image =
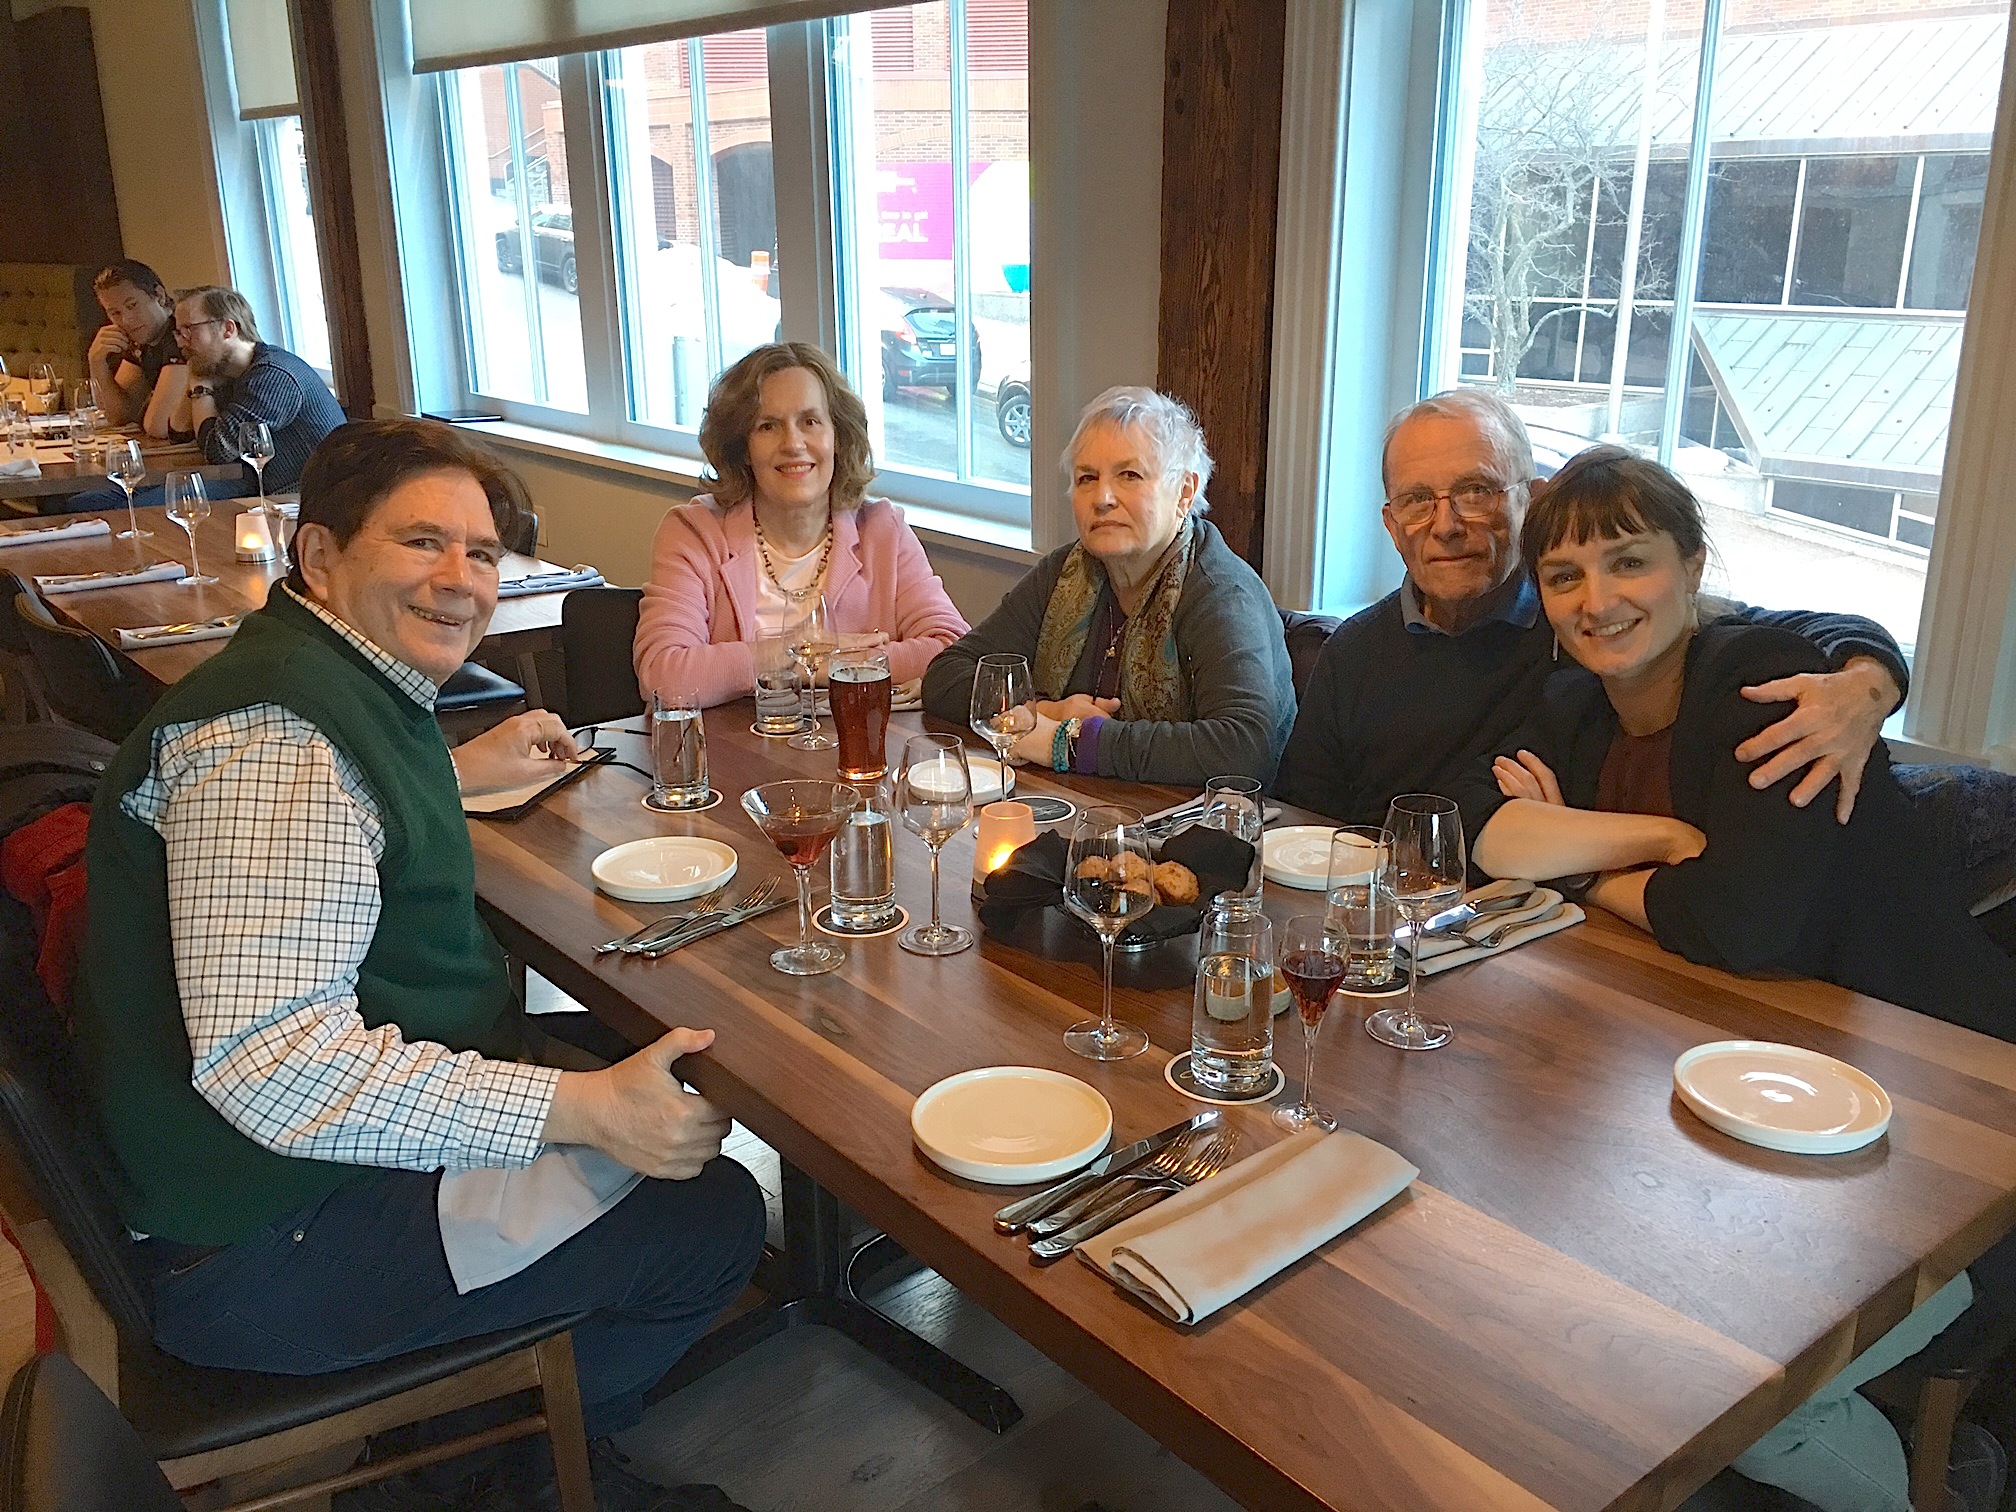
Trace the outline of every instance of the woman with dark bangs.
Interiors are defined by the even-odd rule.
[[[1596,447],[1575,457],[1532,499],[1521,543],[1559,645],[1575,662],[1549,680],[1536,721],[1492,767],[1502,796],[1475,835],[1476,864],[1491,875],[1544,878],[1597,873],[1586,895],[1690,960],[1742,973],[1766,971],[1816,977],[2007,1039],[2016,1039],[2016,966],[1970,918],[1956,878],[1938,861],[1877,743],[1851,821],[1840,825],[1826,804],[1795,808],[1777,788],[1755,790],[1733,749],[1773,719],[1774,709],[1742,698],[1744,686],[1826,667],[1810,641],[1777,628],[1724,621],[1700,627],[1695,604],[1708,549],[1699,502],[1673,473],[1618,447]]]

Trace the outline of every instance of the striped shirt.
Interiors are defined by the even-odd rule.
[[[367,1029],[358,1010],[357,977],[377,928],[380,905],[377,864],[386,847],[381,807],[358,767],[309,722],[278,704],[256,704],[210,719],[158,729],[149,773],[123,801],[124,811],[163,837],[175,968],[198,1092],[238,1131],[276,1153],[350,1164],[425,1170],[525,1166],[536,1157],[559,1071],[404,1040],[395,1024]],[[305,598],[300,599],[408,697],[431,709],[436,685]]]
[[[264,484],[269,491],[294,487],[309,456],[325,435],[345,422],[346,416],[315,370],[295,354],[263,342],[255,346],[250,366],[237,378],[217,381],[216,391],[217,414],[198,427],[197,443],[209,461],[223,463],[240,459],[239,432],[247,420],[265,421],[270,428],[275,454],[265,469]]]

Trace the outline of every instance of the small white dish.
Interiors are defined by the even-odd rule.
[[[921,1152],[952,1174],[985,1184],[1014,1185],[1052,1181],[1079,1168],[1103,1150],[1112,1133],[1111,1109],[1101,1094],[1077,1078],[1042,1068],[1000,1065],[953,1075],[926,1089],[914,1102],[911,1120],[914,1140]]]
[[[979,756],[969,751],[966,755],[973,802],[976,806],[1002,799],[1005,791],[1004,769],[1001,762],[991,757]]]
[[[599,889],[619,900],[644,903],[676,902],[701,895],[733,879],[738,861],[736,850],[719,840],[689,836],[659,836],[626,843],[601,853],[592,864],[591,872]]]
[[[1683,1103],[1707,1124],[1737,1139],[1770,1149],[1799,1154],[1835,1154],[1859,1149],[1884,1135],[1892,1116],[1892,1103],[1883,1088],[1864,1072],[1838,1059],[1801,1047],[1758,1041],[1735,1040],[1708,1043],[1688,1050],[1676,1059],[1673,1076],[1676,1090]]]
[[[1262,840],[1263,875],[1267,880],[1292,888],[1322,892],[1327,886],[1330,846],[1334,826],[1284,826],[1268,830]]]

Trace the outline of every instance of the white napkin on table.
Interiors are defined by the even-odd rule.
[[[500,581],[497,594],[500,599],[537,593],[559,591],[577,588],[602,586],[605,580],[599,570],[584,566],[565,572],[536,573],[520,578]]]
[[[0,478],[21,478],[32,479],[41,477],[41,465],[34,455],[26,455],[0,460]]]
[[[35,577],[35,583],[45,597],[102,588],[119,587],[162,581],[179,580],[187,575],[187,569],[179,562],[165,561],[129,571],[108,574],[69,574]]]
[[[36,527],[0,528],[0,547],[5,547],[111,535],[111,524],[105,520],[93,517],[85,517],[65,523]]]
[[[584,1146],[550,1146],[526,1168],[465,1170],[444,1174],[437,1190],[437,1216],[446,1259],[460,1295],[486,1286],[525,1269],[613,1208],[644,1178],[598,1150]]]
[[[1500,954],[1583,922],[1587,914],[1577,905],[1565,902],[1562,893],[1537,887],[1524,907],[1481,916],[1470,927],[1471,933],[1480,938],[1503,926],[1518,923],[1495,947],[1488,949],[1465,938],[1462,934],[1432,935],[1423,942],[1420,970],[1422,975],[1432,975],[1475,961]],[[1401,953],[1409,950],[1408,940],[1398,942]],[[1486,889],[1467,895],[1473,900]]]
[[[198,623],[172,634],[161,634],[168,626],[152,626],[116,629],[116,637],[121,650],[147,649],[230,637],[238,627],[243,616],[229,615]]]
[[[1353,1132],[1304,1130],[1077,1246],[1077,1256],[1171,1321],[1194,1325],[1371,1214],[1410,1185],[1419,1169],[1388,1148]]]

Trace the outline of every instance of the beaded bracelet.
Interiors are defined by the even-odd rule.
[[[1053,770],[1061,773],[1071,771],[1072,748],[1081,727],[1081,720],[1073,718],[1058,723],[1053,734],[1051,758]]]

